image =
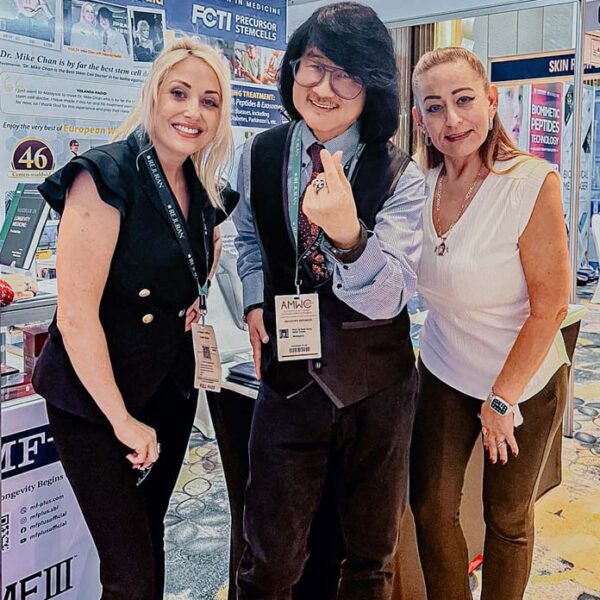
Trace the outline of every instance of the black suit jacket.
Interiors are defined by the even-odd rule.
[[[100,320],[105,332],[114,376],[128,409],[134,416],[138,415],[164,378],[170,375],[178,387],[187,395],[193,390],[194,361],[191,334],[184,331],[185,311],[197,299],[197,288],[173,231],[168,217],[142,160],[137,160],[140,148],[132,134],[128,139],[93,149],[74,159],[39,186],[39,190],[52,207],[62,214],[68,188],[79,171],[85,168],[93,178],[101,198],[121,211],[120,231],[100,305]],[[54,318],[49,330],[49,338],[36,366],[33,379],[34,388],[52,404],[62,409],[94,421],[102,421],[106,419],[75,373]],[[203,235],[203,218],[207,224],[209,243],[209,265],[213,258],[212,237],[214,227],[226,217],[225,213],[214,210],[189,160],[184,166],[191,194],[188,222],[188,232],[201,283],[207,277]],[[228,211],[232,210],[237,200],[237,193],[227,192],[224,197]]]

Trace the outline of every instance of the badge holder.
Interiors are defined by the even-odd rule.
[[[200,307],[201,315],[200,322],[192,323],[192,333],[195,358],[195,379],[194,386],[199,389],[215,392],[221,392],[221,379],[222,371],[219,351],[216,337],[214,329],[211,325],[206,325],[205,318],[207,312],[206,301],[206,296],[200,295]]]
[[[321,341],[319,307],[319,297],[317,293],[304,294],[300,293],[299,267],[300,261],[316,247],[322,238],[322,233],[310,248],[296,261],[295,274],[296,295],[275,295],[277,350],[277,357],[280,362],[321,358]]]

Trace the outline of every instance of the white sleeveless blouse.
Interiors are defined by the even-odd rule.
[[[512,172],[501,175],[489,173],[464,213],[447,237],[447,253],[438,257],[434,252],[438,239],[432,220],[433,197],[441,165],[426,174],[430,193],[425,205],[423,220],[423,247],[418,273],[418,288],[426,302],[429,312],[420,336],[420,356],[425,365],[436,377],[457,390],[475,398],[485,399],[502,368],[520,330],[530,313],[528,290],[519,254],[518,241],[530,218],[541,187],[552,166],[541,160],[520,156],[509,161],[495,162],[495,168],[501,171],[520,162]],[[524,401],[540,391],[563,363],[568,362],[562,336],[559,331],[541,366],[530,381],[519,401]]]

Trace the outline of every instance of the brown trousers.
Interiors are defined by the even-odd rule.
[[[482,401],[458,392],[437,378],[419,361],[419,369],[421,377],[411,452],[410,479],[410,502],[415,519],[419,552],[429,600],[470,600],[467,545],[459,522],[459,510],[466,467],[473,448],[481,432],[481,424],[478,418]],[[507,465],[490,463],[487,454],[484,469],[483,493],[484,515],[486,526],[482,591],[481,600],[521,600],[530,574],[534,540],[534,503],[541,474],[556,432],[560,426],[567,396],[567,366],[563,364],[542,390],[520,406],[525,422],[514,431],[520,452],[516,459],[510,455]]]

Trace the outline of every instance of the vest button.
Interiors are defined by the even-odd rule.
[[[180,318],[184,316],[186,314],[186,310],[185,309],[181,309],[178,313],[178,315]]]
[[[144,298],[148,297],[151,293],[149,289],[143,288],[145,289],[141,289],[138,293],[139,297]]]
[[[344,263],[343,268],[344,270],[348,270],[349,268],[349,266],[345,264]]]
[[[154,315],[150,314],[145,314],[142,318],[143,323],[146,324],[150,324],[154,319]]]
[[[343,287],[341,283],[338,283],[336,286],[337,289],[341,289]]]

